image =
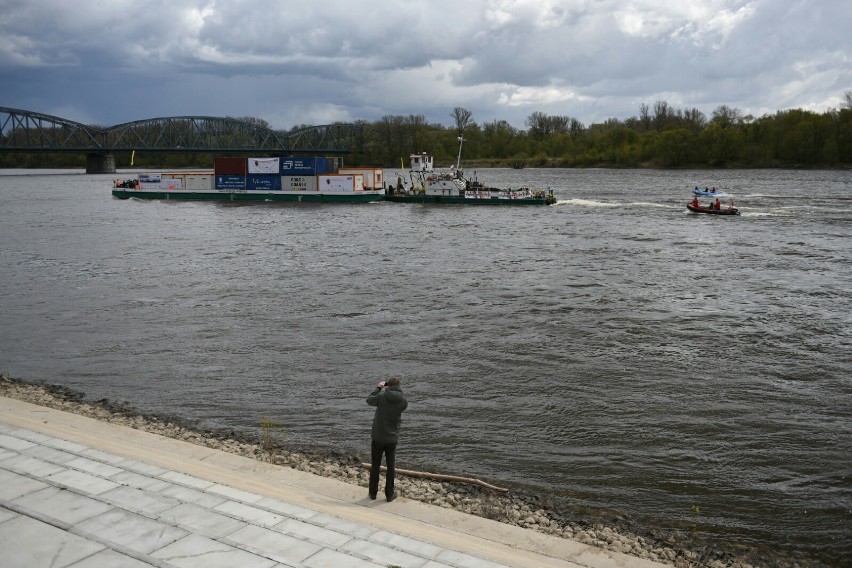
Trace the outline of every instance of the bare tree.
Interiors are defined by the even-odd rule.
[[[472,122],[472,112],[466,108],[460,107],[455,107],[450,116],[454,119],[458,136],[463,136],[465,130]]]
[[[712,112],[712,121],[723,128],[726,128],[740,123],[743,117],[742,113],[739,109],[725,105],[721,105]]]
[[[526,124],[529,128],[528,133],[533,139],[542,140],[551,135],[556,134],[572,133],[579,128],[582,129],[582,124],[568,116],[560,115],[548,115],[537,110],[527,117]]]
[[[673,115],[673,109],[671,109],[666,101],[656,101],[654,104],[654,113],[653,122],[656,130],[662,130],[662,129]]]
[[[651,126],[651,119],[648,105],[644,103],[640,103],[640,115],[639,119],[644,131],[650,130]]]
[[[555,115],[550,117],[550,132],[557,134],[567,133],[569,130],[569,126],[571,121],[571,117],[562,115]]]
[[[423,151],[426,141],[428,124],[424,115],[420,114],[417,115],[411,114],[404,120],[406,127],[409,142],[412,152],[416,152]]]
[[[852,110],[852,90],[848,90],[844,92],[845,100],[845,107],[850,110]]]
[[[707,120],[703,112],[696,108],[684,109],[682,116],[684,121],[693,128],[700,130],[706,125]]]
[[[528,133],[533,139],[542,140],[549,132],[549,123],[548,116],[544,113],[539,111],[535,111],[527,117],[525,122],[528,128]]]
[[[569,125],[569,131],[572,138],[577,138],[581,134],[585,127],[583,123],[575,118],[571,118]]]

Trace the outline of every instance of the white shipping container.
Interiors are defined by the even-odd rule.
[[[361,168],[353,167],[351,168],[341,168],[338,173],[341,174],[359,174],[363,176],[364,184],[364,189],[383,189],[384,185],[383,168]]]
[[[214,188],[213,175],[208,174],[196,175],[191,174],[186,176],[186,183],[185,187],[190,190],[211,190]]]
[[[319,191],[324,191],[339,192],[361,190],[360,183],[356,189],[356,175],[338,175],[323,175],[317,176],[318,187]],[[357,176],[362,178],[362,176]]]
[[[317,176],[282,176],[281,181],[283,191],[317,191]]]
[[[186,185],[186,175],[182,174],[162,174],[161,177],[160,189],[175,190],[183,189]]]

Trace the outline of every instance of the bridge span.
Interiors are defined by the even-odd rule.
[[[41,153],[69,152],[86,153],[86,173],[115,173],[115,152],[190,152],[222,154],[294,155],[298,154],[327,155],[347,154],[351,151],[353,140],[361,133],[362,125],[345,123],[309,127],[289,132],[278,131],[247,121],[228,117],[184,116],[152,118],[105,127],[84,124],[59,117],[26,110],[0,107],[0,152]]]

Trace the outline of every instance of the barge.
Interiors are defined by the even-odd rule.
[[[111,195],[120,199],[130,198],[160,200],[203,200],[261,202],[354,203],[382,201],[385,197],[381,170],[372,169],[367,172],[341,170],[338,159],[317,157],[279,157],[275,158],[215,158],[213,171],[158,173],[141,173],[129,180],[115,180]]]

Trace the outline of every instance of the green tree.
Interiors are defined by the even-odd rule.
[[[693,147],[695,139],[695,135],[690,130],[683,128],[678,128],[661,132],[657,140],[656,158],[659,164],[664,166],[671,167],[683,166],[693,162],[694,151]]]

